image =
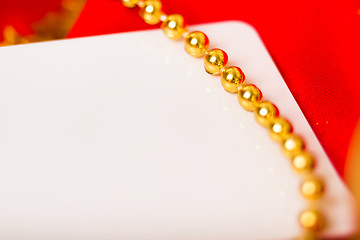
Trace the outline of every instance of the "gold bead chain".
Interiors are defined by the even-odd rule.
[[[296,173],[300,174],[304,179],[300,187],[300,191],[302,195],[308,202],[308,207],[299,214],[298,221],[303,230],[303,234],[297,239],[308,240],[317,239],[318,232],[324,228],[324,220],[322,214],[316,207],[316,202],[322,195],[324,190],[324,186],[322,182],[313,172],[315,163],[313,158],[305,149],[303,139],[295,134],[289,121],[284,118],[280,117],[277,107],[271,102],[262,100],[262,93],[259,88],[252,84],[244,84],[245,80],[245,75],[239,67],[235,66],[228,67],[228,56],[225,51],[218,49],[213,49],[209,50],[209,39],[205,33],[198,31],[188,33],[184,18],[178,14],[166,15],[162,10],[162,3],[158,0],[140,1],[142,0],[122,0],[123,5],[129,8],[140,7],[140,15],[147,24],[157,24],[161,22],[161,27],[165,35],[171,39],[178,40],[185,38],[185,48],[186,52],[195,57],[204,57],[204,67],[206,72],[213,75],[220,75],[220,81],[225,90],[230,93],[237,93],[240,105],[247,111],[254,112],[256,121],[261,125],[268,129],[270,137],[281,145],[282,150],[285,156],[291,160],[291,164]]]

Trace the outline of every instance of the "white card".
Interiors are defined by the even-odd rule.
[[[236,95],[224,92],[218,77],[207,75],[203,69],[203,60],[191,57],[183,50],[183,43],[168,40],[160,30],[154,30],[0,48],[0,239],[12,240],[17,239],[55,240],[60,239],[113,240],[117,239],[136,240],[174,240],[291,239],[301,232],[297,219],[300,212],[307,204],[299,192],[300,177],[292,171],[289,160],[283,157],[279,145],[271,141],[266,130],[256,123],[253,114],[245,111],[239,106]],[[317,172],[326,182],[326,193],[321,207],[327,219],[327,227],[322,235],[328,237],[347,236],[356,230],[354,199],[338,176],[296,103],[256,32],[246,24],[239,22],[225,22],[191,27],[190,30],[201,30],[207,33],[212,47],[220,47],[229,53],[230,65],[238,65],[244,70],[248,82],[256,84],[262,91],[265,99],[275,103],[284,117],[290,119],[297,133],[304,137],[308,148],[317,158]]]

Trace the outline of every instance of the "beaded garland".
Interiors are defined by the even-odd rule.
[[[324,183],[313,172],[315,161],[312,155],[306,152],[303,139],[294,133],[290,122],[284,118],[280,116],[278,109],[272,102],[262,100],[262,93],[259,88],[252,84],[244,84],[245,80],[245,75],[239,67],[235,66],[227,66],[228,62],[228,56],[226,52],[220,49],[209,49],[209,40],[206,34],[199,31],[187,32],[187,28],[184,19],[181,15],[177,14],[166,15],[162,10],[162,3],[158,0],[151,0],[147,1],[139,0],[121,0],[124,6],[131,8],[140,7],[140,15],[146,23],[153,25],[161,22],[161,28],[166,36],[174,40],[185,39],[185,51],[192,56],[197,57],[204,57],[204,67],[206,72],[213,75],[220,75],[220,81],[225,90],[230,93],[237,93],[240,105],[247,111],[254,112],[256,121],[262,126],[268,129],[270,137],[281,145],[282,150],[285,156],[291,160],[291,164],[294,171],[304,179],[300,187],[300,191],[302,195],[308,202],[308,207],[299,214],[298,221],[303,230],[303,234],[296,239],[301,240],[311,240],[318,239],[318,233],[323,229],[325,221],[320,211],[316,209],[316,203],[322,195],[324,191]]]

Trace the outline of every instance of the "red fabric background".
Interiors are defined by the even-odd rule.
[[[259,0],[199,1],[187,0],[178,1],[162,0],[166,14],[179,13],[183,15],[188,23],[192,24],[230,20],[241,20],[252,24],[258,31],[294,96],[339,173],[343,174],[348,146],[356,123],[360,116],[360,105],[359,101],[360,93],[359,73],[360,63],[360,2],[347,0],[341,1],[331,1],[311,0],[295,1],[281,0],[277,1]],[[137,30],[158,27],[145,24],[137,14],[138,9],[128,9],[122,6],[118,0],[89,0],[69,37],[76,37]]]
[[[0,41],[4,40],[3,39],[2,31],[8,24],[14,27],[18,33],[25,36],[34,33],[31,27],[32,23],[39,21],[44,17],[46,13],[51,12],[58,12],[61,8],[61,0],[0,0]]]
[[[226,1],[184,0],[180,1],[162,0],[166,14],[179,13],[183,15],[188,23],[192,24],[230,20],[241,20],[252,24],[258,31],[298,103],[338,171],[342,176],[349,142],[356,123],[360,117],[360,106],[359,102],[360,92],[359,74],[360,38],[360,0],[327,1],[317,0],[290,1],[286,0],[273,1],[261,0],[232,0]],[[138,30],[159,27],[146,25],[138,15],[136,9],[128,9],[122,6],[119,0],[88,0],[86,5],[78,21],[68,37],[77,37]],[[9,24],[14,25],[18,32],[25,34],[31,33],[30,23],[41,19],[46,12],[60,10],[60,0],[0,0],[0,29]]]

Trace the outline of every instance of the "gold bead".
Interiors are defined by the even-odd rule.
[[[137,6],[137,4],[138,0],[121,0],[123,5],[126,7],[131,8],[133,8]]]
[[[290,124],[286,119],[279,117],[277,118],[275,118],[271,121],[269,133],[270,133],[270,137],[274,140],[278,142],[280,142],[284,141],[286,137],[290,134],[292,130],[292,126]]]
[[[300,215],[299,221],[301,226],[306,229],[311,230],[319,230],[322,228],[323,224],[323,219],[320,213],[320,212],[313,210],[304,210]]]
[[[228,58],[227,53],[220,49],[213,49],[208,52],[205,53],[204,62],[206,72],[210,74],[217,75],[221,73],[221,69],[226,66],[228,62]]]
[[[257,106],[258,106],[259,102],[262,98],[262,94],[260,90],[254,85],[252,84],[247,84],[249,85],[245,85],[241,88],[240,89],[238,93],[238,100],[240,104],[245,110],[250,111],[254,111]]]
[[[289,134],[282,143],[282,148],[284,155],[290,158],[294,157],[294,156],[302,151],[304,147],[304,143],[302,139],[298,136],[294,134]]]
[[[186,52],[195,57],[202,57],[209,46],[209,40],[207,36],[207,35],[202,32],[198,31],[196,31],[188,34],[185,39],[185,48]]]
[[[310,171],[314,168],[314,161],[313,157],[309,154],[305,152],[302,152],[293,157],[292,161],[292,165],[295,171],[299,173],[302,173]]]
[[[241,69],[239,67],[233,66],[231,67],[225,68],[225,69],[221,74],[221,83],[224,88],[227,92],[233,93],[237,93],[240,85],[241,84],[245,81],[245,76]]]
[[[255,118],[259,124],[260,124],[265,127],[269,127],[273,119],[278,116],[279,112],[276,106],[269,102],[265,101],[260,103],[259,104],[254,111],[255,113]]]
[[[177,40],[182,38],[183,37],[183,33],[186,32],[186,25],[182,16],[178,14],[171,14],[173,15],[169,15],[162,24],[161,27],[166,36],[172,39]]]
[[[318,240],[318,238],[314,235],[316,234],[309,232],[311,233],[307,233],[300,237],[295,240]]]
[[[162,6],[161,1],[155,0],[151,0],[149,1],[145,1],[144,5],[141,7],[140,11],[140,15],[144,20],[147,23],[152,25],[156,24],[160,22],[160,17],[162,13],[161,10]]]
[[[304,197],[310,200],[313,200],[318,198],[321,197],[322,194],[324,189],[322,182],[318,179],[314,178],[306,180],[301,184],[301,192]]]

